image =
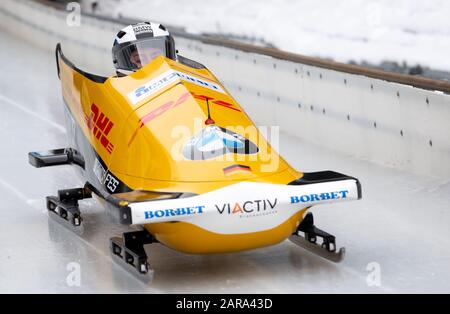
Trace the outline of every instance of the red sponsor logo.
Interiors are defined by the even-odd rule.
[[[189,97],[190,93],[185,93],[176,101],[170,101],[155,109],[141,118],[140,123],[138,127],[133,134],[128,144],[129,147],[134,140],[139,131],[142,127],[156,118],[160,116],[169,110],[178,106],[185,102]]]
[[[238,171],[242,171],[251,172],[251,168],[249,166],[241,165],[232,165],[234,166],[227,167],[223,169],[224,174],[229,174]]]
[[[91,108],[91,112],[89,116],[85,116],[87,126],[91,131],[94,136],[102,145],[106,149],[108,153],[112,153],[114,146],[108,138],[108,135],[112,129],[115,124],[102,112],[99,109],[96,104],[92,104]]]
[[[213,97],[202,95],[198,95],[194,93],[192,93],[193,97],[200,100],[207,101],[210,103],[228,108],[229,109],[240,112],[242,111],[237,108],[231,103],[216,99],[213,98]]]
[[[155,109],[141,118],[140,124],[133,134],[129,142],[128,141],[128,146],[130,146],[134,140],[137,135],[139,131],[142,127],[156,118],[160,116],[169,110],[174,108],[182,104],[189,98],[190,94],[191,93],[187,92],[180,96],[180,98],[176,101],[170,101]],[[198,95],[192,92],[192,96],[196,99],[207,101],[217,105],[222,106],[235,111],[241,112],[241,110],[237,109],[233,104],[207,96],[203,95]]]

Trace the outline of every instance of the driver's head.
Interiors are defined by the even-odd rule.
[[[162,50],[158,48],[153,48],[151,47],[144,50],[140,51],[137,49],[133,49],[135,50],[131,52],[130,57],[130,62],[138,69],[149,63],[159,56],[164,55],[165,55]]]
[[[114,64],[118,73],[126,75],[138,70],[159,56],[167,57],[176,60],[176,55],[173,38],[165,28],[164,26],[155,23],[145,22],[126,27],[117,34],[112,50]]]

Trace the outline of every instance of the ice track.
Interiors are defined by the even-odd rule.
[[[44,201],[45,196],[54,194],[59,189],[76,187],[81,184],[70,167],[35,169],[28,165],[27,156],[28,151],[66,147],[66,137],[63,124],[63,110],[53,54],[42,51],[1,32],[0,67],[0,138],[2,145],[0,161],[0,247],[0,292],[122,293],[127,292],[173,293],[333,293],[450,292],[450,180],[420,177],[324,149],[282,134],[280,152],[295,168],[305,171],[314,171],[331,169],[360,178],[363,189],[363,201],[317,207],[313,209],[318,227],[337,235],[337,245],[347,247],[347,258],[340,264],[333,264],[307,252],[288,241],[272,247],[236,254],[205,256],[185,255],[159,245],[151,245],[147,247],[150,262],[155,272],[152,282],[143,283],[114,263],[109,253],[108,239],[126,229],[113,223],[93,200],[80,202],[87,230],[81,238],[48,218]],[[80,281],[74,280],[73,274],[79,270]]]

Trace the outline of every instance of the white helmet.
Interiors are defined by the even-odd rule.
[[[117,33],[112,49],[112,53],[114,65],[118,73],[126,75],[130,74],[144,66],[160,55],[176,60],[176,53],[174,39],[163,25],[149,22],[144,22],[127,26]]]

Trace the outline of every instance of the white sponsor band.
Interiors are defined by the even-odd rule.
[[[132,92],[128,94],[128,97],[132,103],[134,105],[150,96],[158,91],[171,84],[179,80],[185,81],[191,83],[225,94],[225,92],[219,84],[178,71],[173,70],[169,70],[146,83]]]
[[[262,231],[277,227],[302,209],[320,204],[358,199],[358,182],[354,179],[348,179],[339,181],[302,185],[298,186],[250,182],[241,182],[197,196],[170,200],[152,201],[130,204],[133,224],[147,224],[174,221],[182,221],[190,223],[212,232],[223,234],[238,234]]]

